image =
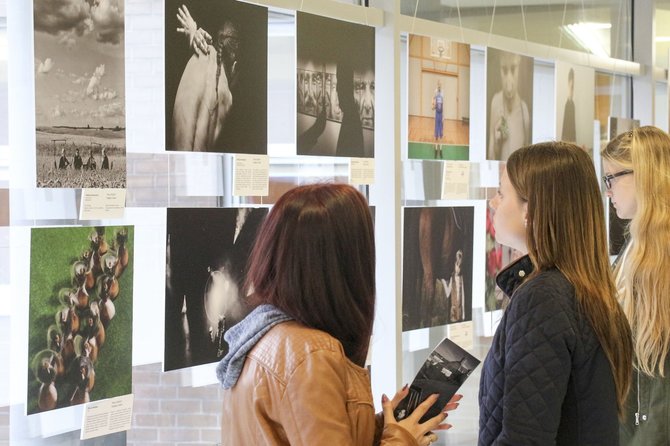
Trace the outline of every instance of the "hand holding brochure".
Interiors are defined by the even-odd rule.
[[[415,377],[409,389],[409,393],[399,404],[395,411],[396,420],[401,420],[410,415],[420,403],[433,394],[438,393],[439,397],[437,401],[420,420],[421,423],[439,414],[452,397],[479,364],[481,362],[448,338],[444,338],[430,354]]]

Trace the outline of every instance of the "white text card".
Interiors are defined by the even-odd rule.
[[[448,338],[452,341],[460,346],[466,350],[472,350],[474,342],[473,337],[473,325],[472,321],[464,322],[453,324],[448,325]]]
[[[349,176],[351,184],[374,184],[375,176],[375,164],[373,158],[350,158],[350,165]]]
[[[86,405],[83,414],[83,419],[80,439],[84,440],[131,429],[131,424],[133,404],[133,394],[113,398],[94,402]]]
[[[269,157],[266,155],[245,155],[237,154],[235,156],[233,178],[233,195],[238,196],[267,196],[269,192]]]
[[[84,220],[123,219],[126,199],[126,189],[83,189],[81,197],[80,214],[79,219]]]
[[[444,163],[444,168],[442,188],[442,199],[469,199],[470,168],[470,164],[467,162],[461,162],[454,161]]]

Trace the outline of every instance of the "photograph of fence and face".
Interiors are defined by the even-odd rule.
[[[403,286],[403,331],[431,327],[472,320],[472,303],[473,233],[474,207],[417,207],[404,209]]]
[[[131,393],[132,366],[134,230],[132,226],[108,227],[32,228],[30,260],[29,345],[28,366],[27,413],[32,414],[127,394]]]
[[[469,110],[470,76],[470,45],[439,38],[409,35],[408,92],[408,157],[416,159],[432,159],[469,160]]]
[[[67,3],[45,0],[35,0],[33,4],[34,20],[36,137],[36,182],[38,187],[61,188],[125,188],[126,180],[124,21],[124,0],[112,0],[105,2],[83,2],[75,15]]]
[[[374,157],[375,99],[375,28],[297,12],[297,64],[296,81],[297,103],[297,154],[304,155],[363,157]]]
[[[532,140],[533,74],[533,58],[488,47],[486,51],[487,107],[487,159],[506,161],[510,154],[518,148],[531,144]]]
[[[267,154],[267,100],[268,12],[266,8],[232,0],[165,0],[165,107],[166,151],[194,151],[260,154]]]
[[[245,303],[243,286],[246,276],[247,262],[258,231],[268,212],[268,208],[168,208],[167,213],[167,254],[166,271],[164,371],[172,370],[219,361],[227,352],[229,347],[223,338],[226,331],[245,317],[249,310]]]

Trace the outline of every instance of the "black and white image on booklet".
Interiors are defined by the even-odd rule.
[[[480,363],[480,361],[449,339],[445,337],[430,354],[415,377],[409,388],[409,393],[399,404],[395,411],[396,420],[401,420],[410,415],[420,403],[433,394],[438,393],[440,397],[423,416],[420,421],[420,424],[435,416],[440,412]]]

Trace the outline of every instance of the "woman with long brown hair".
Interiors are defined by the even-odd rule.
[[[605,186],[619,218],[630,219],[628,242],[615,264],[615,276],[621,304],[632,328],[635,356],[633,381],[627,403],[625,417],[621,424],[621,445],[670,445],[670,272],[668,268],[670,261],[670,136],[658,128],[646,126],[620,135],[610,142],[602,152]]]
[[[247,287],[250,292],[249,301],[255,308],[245,319],[227,332],[225,338],[231,348],[217,368],[217,374],[224,388],[222,442],[226,446],[249,445],[335,445],[340,446],[403,445],[426,446],[438,438],[431,430],[450,428],[444,422],[447,410],[457,407],[458,396],[436,416],[420,424],[420,419],[437,400],[437,395],[430,396],[407,419],[397,422],[392,412],[409,391],[406,385],[392,400],[382,397],[383,413],[375,418],[369,375],[364,365],[372,332],[375,307],[375,252],[372,220],[365,198],[351,186],[338,184],[320,184],[297,187],[284,194],[275,204],[260,230],[250,258]]]
[[[618,303],[607,255],[607,241],[602,202],[592,161],[582,149],[571,143],[551,142],[528,146],[511,154],[502,177],[499,193],[490,203],[495,210],[494,222],[497,241],[527,254],[497,275],[497,284],[511,299],[497,330],[483,368],[480,389],[480,430],[479,445],[618,445],[618,418],[622,413],[630,382],[632,349],[630,328]]]

